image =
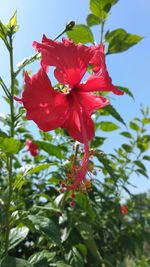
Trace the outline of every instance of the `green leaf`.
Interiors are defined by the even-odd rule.
[[[92,13],[100,19],[103,20],[107,18],[107,12],[105,12],[104,7],[104,5],[103,0],[102,1],[98,0],[90,0],[90,9]]]
[[[103,145],[103,144],[106,139],[107,138],[101,137],[97,137],[97,136],[92,140],[91,141],[91,146],[92,148],[96,148],[102,145]]]
[[[56,261],[56,267],[73,267],[70,265],[66,264],[62,261],[58,261],[57,263]]]
[[[138,166],[138,167],[146,172],[146,168],[144,164],[140,161],[138,160],[136,160],[135,159],[134,164]]]
[[[136,44],[144,38],[144,37],[139,36],[134,34],[127,33],[125,30],[120,28],[121,29],[117,29],[111,32],[107,31],[107,33],[105,35],[105,39],[108,43],[108,50],[107,54],[117,53],[122,52],[128,50],[128,49]]]
[[[145,160],[146,160],[150,161],[150,156],[145,155],[143,158]]]
[[[0,129],[0,137],[7,137],[7,134],[3,131]]]
[[[88,217],[89,217],[91,222],[94,222],[96,216],[95,212],[94,212],[89,199],[87,195],[85,195],[77,194],[76,197],[76,201],[80,206],[86,213]]]
[[[110,10],[112,6],[118,2],[118,0],[90,0],[90,9],[93,14],[99,18],[103,20],[107,18],[107,14]]]
[[[134,97],[132,93],[128,88],[120,86],[116,86],[116,87],[126,93],[126,94],[134,99]]]
[[[7,36],[8,34],[8,30],[6,26],[0,21],[0,38],[6,43]]]
[[[7,114],[1,113],[0,114],[0,122],[1,122],[5,125],[7,125],[8,119],[9,118],[5,115]]]
[[[127,144],[123,144],[122,146],[124,150],[128,153],[132,152],[133,148],[129,145]]]
[[[87,255],[87,249],[85,245],[81,243],[76,244],[75,246],[82,255],[85,259]]]
[[[138,169],[135,171],[141,174],[147,178],[149,178],[149,177],[146,172],[147,171],[145,171],[142,169]]]
[[[107,157],[103,155],[96,154],[97,159],[102,163],[106,171],[109,173],[110,177],[114,179],[114,182],[117,178],[117,177],[114,172],[113,168],[111,167],[111,163]]]
[[[13,184],[13,190],[20,189],[21,189],[21,188],[25,183],[26,181],[23,174],[22,173],[18,173],[16,178]]]
[[[134,122],[130,122],[129,125],[132,130],[138,131],[140,128],[141,127],[137,126],[139,125]]]
[[[39,60],[41,57],[41,55],[37,53],[29,57],[24,58],[22,61],[17,63],[18,71],[15,73],[18,74],[19,73],[21,69],[25,67],[25,66],[34,62],[37,60]]]
[[[16,246],[17,245],[22,241],[25,239],[28,234],[29,230],[28,227],[24,226],[20,227],[12,228],[10,232],[9,241],[9,250]]]
[[[97,25],[101,24],[101,21],[98,17],[93,14],[90,14],[88,15],[86,20],[89,27],[94,26],[92,25]]]
[[[42,163],[44,164],[35,165],[31,164],[27,164],[24,166],[20,168],[20,172],[18,173],[16,178],[13,184],[13,190],[18,189],[20,189],[26,181],[25,178],[27,175],[31,175],[35,173],[37,173],[48,168],[53,165],[56,165],[53,163]]]
[[[68,31],[67,32],[68,37],[72,39],[75,43],[82,43],[84,44],[89,43],[94,43],[94,38],[92,33],[89,27],[85,25],[81,24],[79,24],[75,26],[72,30]]]
[[[1,264],[1,267],[35,267],[27,261],[22,259],[16,258],[9,256],[8,256],[5,258],[4,259]]]
[[[78,267],[78,266],[82,267],[86,266],[84,264],[84,260],[82,256],[75,246],[72,246],[71,250],[69,254],[69,259],[68,259],[70,264],[72,265],[70,266],[74,266]],[[61,267],[61,265],[59,266]]]
[[[18,30],[17,19],[17,11],[15,11],[13,15],[10,19],[9,22],[9,27],[14,31],[12,32],[16,32]]]
[[[150,123],[150,118],[145,118],[140,121],[145,125]]]
[[[120,134],[126,137],[131,139],[132,137],[132,135],[128,132],[121,132]]]
[[[143,139],[140,141],[143,141],[145,143],[149,143],[150,141],[150,135],[143,135],[141,139]]]
[[[76,227],[80,234],[89,251],[97,261],[98,262],[101,264],[103,261],[102,256],[101,256],[98,248],[94,239],[92,235],[92,230],[89,224],[88,224],[84,222],[78,222],[76,225]]]
[[[55,203],[56,207],[57,207],[62,210],[63,210],[67,199],[70,197],[70,192],[67,192],[63,193],[59,195],[55,198]]]
[[[113,116],[113,117],[124,125],[126,126],[126,124],[121,116],[115,108],[111,105],[108,105],[103,108],[107,111],[108,111],[109,114]]]
[[[36,141],[36,143],[38,146],[38,148],[43,150],[49,154],[50,156],[54,156],[61,159],[62,157],[62,151],[60,147],[58,146],[56,146],[52,144],[42,141]]]
[[[50,263],[52,259],[53,260],[56,255],[56,253],[54,252],[49,252],[48,250],[44,250],[40,252],[35,253],[27,260],[31,263],[36,267],[43,267],[41,266],[45,267],[49,266],[49,261]]]
[[[108,132],[116,130],[120,127],[119,126],[112,122],[107,121],[104,121],[100,122],[100,129],[105,132]]]
[[[146,136],[148,135],[141,137],[143,138],[138,138],[137,142],[137,146],[141,151],[142,152],[143,152],[149,149],[150,145],[150,141],[148,137],[150,137],[150,136]]]
[[[26,175],[30,175],[34,173],[39,173],[39,172],[48,168],[53,165],[50,163],[42,163],[44,164],[40,164],[34,167],[30,167],[32,168],[30,169],[26,172]]]
[[[19,152],[20,148],[20,141],[13,138],[9,138],[5,137],[7,138],[0,137],[0,150],[1,148],[2,152],[7,153],[14,154],[18,152]]]
[[[51,240],[59,246],[61,246],[61,235],[60,231],[58,227],[52,220],[48,218],[43,216],[39,216],[29,215],[28,217],[32,222],[37,230],[41,232],[45,237]]]

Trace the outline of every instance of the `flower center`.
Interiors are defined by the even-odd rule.
[[[72,89],[67,86],[67,85],[63,85],[61,89],[61,92],[65,94],[69,94],[71,90]]]

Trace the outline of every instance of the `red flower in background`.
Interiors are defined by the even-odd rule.
[[[26,141],[26,145],[28,149],[28,150],[33,157],[34,155],[34,157],[38,155],[38,148],[37,144],[36,144],[32,141],[28,139]]]
[[[58,128],[58,127],[65,128],[70,135],[76,140],[84,144],[84,156],[80,168],[76,173],[72,185],[67,189],[75,189],[82,181],[85,177],[89,160],[89,150],[88,141],[94,137],[94,124],[91,118],[91,114],[98,109],[103,107],[109,104],[109,100],[104,97],[92,94],[96,91],[111,91],[116,94],[124,94],[113,85],[106,69],[104,50],[104,45],[88,47],[81,44],[75,45],[72,40],[62,39],[62,42],[57,42],[43,36],[42,43],[33,42],[37,51],[41,53],[42,59],[41,64],[42,66],[38,73],[34,75],[30,78],[26,72],[25,79],[26,86],[21,99],[16,99],[22,102],[27,111],[26,118],[35,122],[42,131],[49,131]],[[56,91],[52,86],[46,72],[47,66],[55,66],[54,75],[55,77],[62,86],[62,90]],[[93,74],[89,76],[85,82],[81,81],[87,70],[89,64],[93,66]]]
[[[121,207],[121,211],[122,215],[126,215],[128,212],[128,206],[126,205],[122,205]]]

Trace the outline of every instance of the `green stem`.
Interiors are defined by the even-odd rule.
[[[64,30],[53,39],[56,40],[62,35],[66,32],[66,29]]]
[[[24,67],[32,63],[38,59],[40,59],[40,53],[37,53],[35,54],[30,57],[26,59],[25,60],[21,65],[20,67],[19,65],[19,69],[15,72],[15,77],[17,76]],[[64,30],[53,39],[54,40],[56,40],[66,32],[69,30],[70,30],[75,26],[75,22],[73,21],[69,21],[66,26]]]
[[[19,74],[22,69],[28,65],[36,61],[37,59],[38,61],[41,57],[40,58],[40,53],[37,53],[33,55],[26,59],[22,62],[21,66],[19,66],[19,69],[15,72],[14,76],[15,74],[15,77]],[[59,35],[54,38],[54,40],[55,40],[61,36],[65,31],[63,31],[63,32],[59,34]]]
[[[100,39],[100,43],[104,42],[103,41],[104,28],[105,22],[104,19],[101,25]]]
[[[0,76],[0,84],[4,91],[4,92],[8,98],[10,97],[10,93],[2,78]]]
[[[14,84],[15,82],[14,75],[15,77],[14,73],[13,58],[13,50],[12,41],[12,37],[10,37],[10,48],[9,52],[10,56],[10,65],[11,81],[11,94],[10,109],[11,120],[10,135],[12,138],[14,135],[14,98],[13,100],[14,94]]]
[[[66,25],[65,29],[52,40],[56,40],[66,32],[70,30],[73,30],[71,29],[75,26],[75,22],[73,21],[69,21]]]
[[[37,53],[28,58],[24,60],[20,67],[19,68],[15,73],[15,78],[17,76],[24,67],[32,63],[38,59],[40,59],[40,53]],[[60,36],[66,32],[66,29],[64,30],[53,39],[56,40],[60,37]]]
[[[6,207],[6,225],[5,244],[5,255],[9,254],[8,253],[9,243],[10,225],[10,218],[11,214],[10,211],[12,195],[13,191],[12,186],[13,175],[12,171],[13,165],[13,159],[12,155],[8,155],[7,159],[8,177],[8,197]],[[11,34],[9,38],[10,42],[9,52],[10,62],[10,69],[11,83],[10,108],[10,119],[11,117],[10,124],[10,131],[9,136],[12,137],[14,136],[14,98],[13,100],[14,94],[14,85],[15,81],[13,61],[13,47],[12,40],[12,36]]]
[[[34,62],[39,59],[40,59],[40,53],[37,53],[33,55],[24,60],[23,61],[16,72],[15,72],[14,76],[15,74],[15,78],[17,76],[24,67]]]

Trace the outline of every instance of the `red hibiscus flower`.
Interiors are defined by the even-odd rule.
[[[96,91],[111,91],[116,94],[124,94],[113,85],[106,69],[104,50],[104,45],[88,47],[81,44],[75,45],[72,40],[62,39],[62,42],[57,42],[43,36],[42,44],[35,42],[33,44],[37,51],[41,53],[42,60],[41,63],[41,68],[38,72],[30,78],[26,72],[25,79],[26,86],[21,99],[15,99],[22,102],[27,111],[26,117],[28,120],[32,120],[44,131],[49,131],[58,128],[58,127],[65,128],[72,138],[84,144],[84,156],[80,167],[73,178],[73,182],[69,189],[74,189],[84,180],[89,160],[89,150],[88,141],[94,137],[94,125],[90,115],[98,109],[103,107],[109,104],[109,100],[104,97],[92,94]],[[46,66],[55,66],[54,75],[60,84],[62,89],[60,91],[56,91],[52,86],[46,72]],[[93,66],[93,74],[89,76],[85,82],[81,81],[87,70],[89,64]]]
[[[121,207],[121,211],[122,215],[126,215],[128,212],[128,206],[126,205],[122,205]]]
[[[33,157],[34,155],[34,157],[38,155],[38,148],[37,144],[36,144],[32,141],[28,139],[26,141],[26,145],[28,149],[28,150]]]

